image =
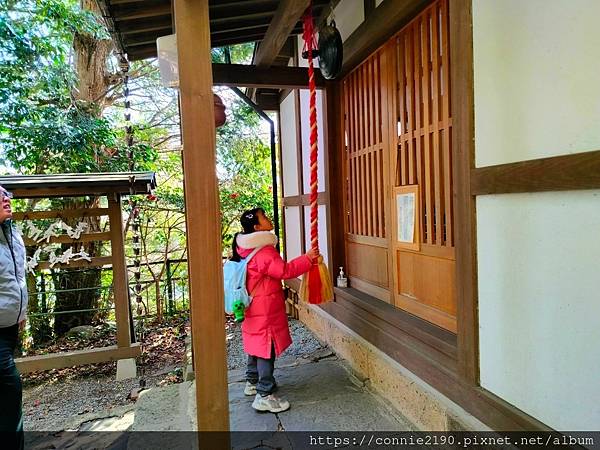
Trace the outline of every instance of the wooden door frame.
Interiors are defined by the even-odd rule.
[[[451,89],[451,107],[453,122],[452,144],[454,195],[456,278],[458,371],[463,381],[472,386],[479,386],[479,356],[478,343],[476,225],[475,197],[471,194],[471,171],[474,166],[474,156],[475,152],[473,54],[472,15],[472,0],[451,0],[449,7],[449,14]]]

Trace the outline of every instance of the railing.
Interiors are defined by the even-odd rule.
[[[48,273],[39,273],[37,279],[38,285],[44,288],[29,293],[30,300],[37,296],[37,304],[42,306],[38,312],[32,312],[28,313],[28,319],[37,318],[51,318],[59,315],[92,312],[104,313],[115,310],[112,284],[71,289],[53,289],[53,281]],[[179,264],[187,264],[187,260],[177,259],[164,262],[166,266],[165,275],[158,282],[154,280],[141,280],[142,290],[142,296],[147,309],[146,317],[153,317],[157,315],[157,302],[155,285],[159,285],[158,290],[161,300],[165,302],[165,313],[168,317],[188,310],[189,293],[187,272],[182,270],[186,275],[173,276],[173,268],[177,269]],[[56,302],[56,294],[60,294],[90,291],[99,296],[98,307],[65,311],[54,311]],[[130,299],[134,298],[133,286],[135,286],[135,282],[129,282]],[[96,324],[108,319],[100,313],[95,319]],[[111,271],[111,268],[103,268],[102,271]],[[163,264],[162,261],[149,264]]]

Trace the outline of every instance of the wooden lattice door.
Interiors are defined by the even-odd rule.
[[[387,112],[389,108],[386,92],[387,78],[390,64],[384,51],[380,50],[372,55],[343,80],[343,95],[346,160],[346,208],[347,212],[346,235],[346,243],[349,275],[353,286],[385,301],[391,301],[388,256],[388,201],[386,194],[389,184],[389,136]]]
[[[453,228],[450,85],[450,67],[448,33],[448,0],[438,0],[432,4],[395,36],[360,65],[343,80],[343,100],[346,161],[346,247],[349,272],[352,286],[448,330],[456,332],[455,267]],[[415,199],[414,240],[408,245],[399,238],[399,211],[397,195],[411,191]]]
[[[456,333],[455,266],[453,228],[451,133],[452,125],[450,102],[450,67],[448,33],[448,0],[438,0],[424,11],[398,34],[389,45],[397,62],[392,79],[396,81],[397,89],[393,99],[396,126],[390,130],[397,145],[392,148],[390,171],[393,192],[404,192],[412,186],[418,194],[416,221],[416,244],[410,248],[396,239],[399,224],[398,211],[392,210],[394,287],[394,302],[398,307]]]

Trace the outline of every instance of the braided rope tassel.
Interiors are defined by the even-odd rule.
[[[318,158],[318,137],[317,122],[316,99],[316,88],[314,76],[313,54],[312,56],[313,47],[312,43],[308,45],[308,71],[310,99],[310,114],[309,118],[310,126],[310,194],[311,220],[311,247],[315,250],[319,250],[318,235],[318,206],[317,202],[318,194],[318,168],[317,164]],[[312,26],[312,20],[308,20],[310,24],[307,28],[312,40],[313,33]]]
[[[308,56],[308,69],[310,100],[309,102],[310,112],[309,120],[310,124],[310,204],[311,211],[310,216],[311,246],[312,250],[319,250],[318,229],[318,141],[316,95],[316,86],[314,77],[313,50],[316,46],[311,8],[309,7],[303,21],[304,25],[303,37]],[[318,262],[312,265],[308,273],[304,275],[300,293],[300,297],[305,301],[315,304],[322,303],[333,299],[333,290],[329,272],[320,256]]]

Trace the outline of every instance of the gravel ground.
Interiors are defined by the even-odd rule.
[[[127,398],[131,390],[139,386],[139,379],[133,379],[116,382],[116,363],[113,363],[113,370],[104,371],[102,376],[67,379],[63,377],[57,377],[38,385],[24,386],[23,397],[24,427],[28,431],[61,431],[66,424],[74,421],[79,416],[100,412],[119,406],[131,405],[132,401]],[[289,324],[293,342],[281,357],[297,357],[312,353],[324,347],[309,330],[296,320],[290,319]],[[246,356],[243,351],[240,325],[228,324],[227,329],[228,370],[244,368],[246,362]],[[162,367],[153,366],[154,372],[146,376],[147,387],[154,387],[166,379],[173,380],[177,370],[180,376],[181,364],[173,365],[173,361],[168,361],[166,366]]]
[[[65,381],[60,379],[54,382],[47,382],[37,386],[24,388],[23,399],[24,427],[26,431],[50,431],[61,430],[64,425],[79,415],[97,412],[119,406],[127,405],[133,402],[126,398],[132,389],[139,387],[139,379],[132,379],[115,382],[116,372],[116,363],[113,375],[109,377],[89,378],[79,378]],[[176,371],[175,367],[163,369],[160,374],[156,374],[146,377],[146,383],[148,387],[156,386],[167,377],[170,371]]]
[[[292,344],[281,356],[281,358],[288,357],[297,357],[312,353],[324,347],[316,338],[300,321],[293,319],[289,319],[289,326],[292,339]],[[243,350],[241,334],[241,326],[233,323],[228,325],[227,334],[228,369],[233,370],[245,367],[247,361],[247,357]]]

